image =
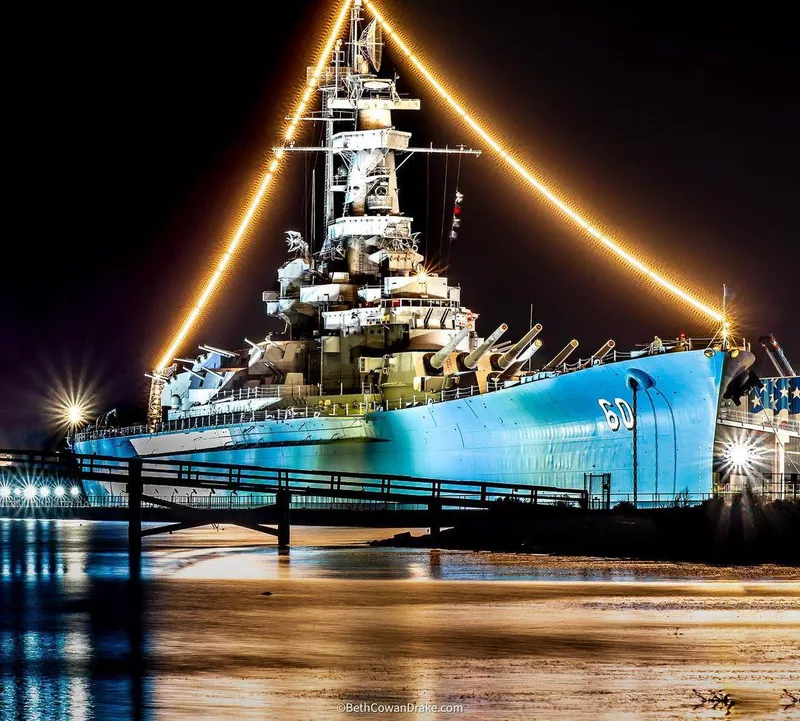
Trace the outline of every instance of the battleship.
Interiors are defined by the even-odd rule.
[[[587,478],[602,478],[613,498],[638,500],[641,505],[702,500],[720,491],[719,442],[729,427],[720,423],[721,414],[735,414],[741,399],[764,388],[751,369],[755,358],[747,342],[734,342],[724,325],[712,339],[652,340],[626,353],[610,340],[588,357],[576,359],[578,340],[571,340],[562,350],[547,348],[547,331],[537,322],[514,333],[504,324],[481,336],[467,294],[441,267],[426,260],[413,219],[402,213],[402,165],[418,153],[480,154],[463,146],[451,148],[416,147],[402,127],[402,114],[421,110],[420,101],[399,93],[397,76],[381,77],[382,43],[380,24],[363,20],[359,1],[351,9],[348,42],[337,42],[317,88],[321,105],[304,120],[322,125],[320,146],[286,148],[286,152],[322,154],[325,163],[321,189],[320,248],[296,231],[286,232],[287,258],[277,271],[277,289],[263,292],[263,309],[277,330],[259,339],[242,338],[242,349],[202,345],[197,355],[180,357],[154,375],[148,423],[124,429],[99,425],[76,432],[71,444],[77,453],[128,458],[136,456],[292,469],[396,474],[429,479],[475,480],[570,489],[586,487]],[[84,486],[89,495],[120,491],[92,480]],[[456,192],[451,233],[458,233],[462,195]]]

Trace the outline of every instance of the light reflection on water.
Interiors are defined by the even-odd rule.
[[[371,549],[354,545],[370,538],[390,536],[395,530],[293,528],[293,550],[282,555],[262,537],[236,528],[197,530],[146,540],[141,583],[129,583],[124,524],[0,520],[0,718],[38,719],[259,718],[341,718],[338,702],[463,703],[465,716],[564,718],[714,718],[724,712],[693,705],[692,689],[725,688],[739,698],[734,712],[744,718],[774,718],[780,707],[781,689],[800,687],[800,587],[795,569],[775,567],[740,570],[699,566],[412,549]]]

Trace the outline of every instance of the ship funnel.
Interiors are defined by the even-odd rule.
[[[496,380],[499,382],[511,379],[515,375],[521,370],[524,365],[538,350],[543,344],[541,340],[537,339],[512,363],[504,370]]]
[[[542,370],[553,370],[563,363],[579,345],[579,343],[576,339],[572,339],[548,364],[546,364]]]
[[[610,339],[591,356],[591,361],[601,361],[616,345],[614,340]]]
[[[461,362],[465,370],[474,370],[477,366],[480,360],[491,348],[501,336],[505,333],[508,328],[507,324],[502,324],[474,350],[463,358]]]
[[[541,331],[543,326],[537,323],[515,344],[510,347],[506,352],[497,359],[497,367],[501,370],[507,369],[517,358],[523,350]]]
[[[466,338],[470,331],[470,327],[465,327],[460,331],[444,346],[430,357],[428,363],[433,370],[441,370],[446,360],[459,344]]]

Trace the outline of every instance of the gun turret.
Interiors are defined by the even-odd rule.
[[[521,369],[524,365],[538,350],[542,345],[542,341],[537,339],[512,363],[495,379],[500,382],[513,378]]]
[[[503,323],[474,350],[470,353],[459,357],[459,364],[463,370],[474,370],[477,366],[480,360],[491,348],[496,342],[507,330],[508,326]]]
[[[575,339],[573,339],[547,364],[542,369],[546,371],[555,369],[565,361],[578,346],[579,342]]]
[[[541,331],[543,326],[537,323],[516,343],[513,345],[503,354],[493,358],[493,365],[499,370],[505,370],[514,362],[525,348]]]
[[[438,371],[442,369],[446,360],[449,356],[469,333],[471,328],[465,327],[460,331],[444,346],[440,350],[426,358],[426,363],[432,371]]]

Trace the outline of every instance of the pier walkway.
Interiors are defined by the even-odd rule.
[[[142,458],[124,458],[34,451],[0,450],[0,471],[4,477],[18,479],[14,497],[6,484],[4,494],[6,510],[19,509],[11,515],[37,515],[35,509],[62,517],[105,517],[128,520],[131,551],[141,550],[141,537],[211,524],[230,523],[277,536],[279,547],[289,547],[290,523],[302,522],[307,525],[428,526],[435,537],[443,524],[510,498],[536,505],[563,502],[587,507],[587,490],[466,480],[458,481],[397,475],[278,468]],[[117,488],[106,496],[86,495],[82,487],[87,480]],[[61,483],[44,498],[38,494],[35,479]],[[142,529],[143,519],[174,521],[163,526]]]

